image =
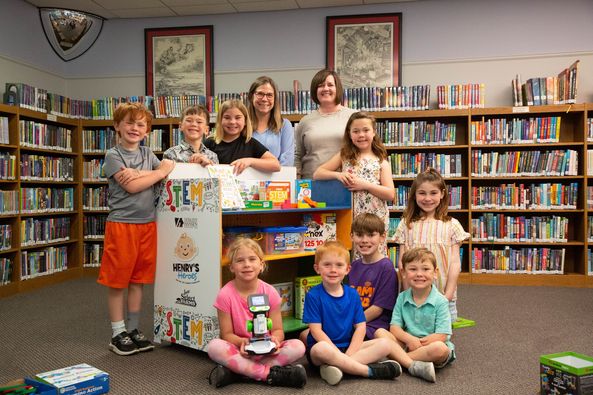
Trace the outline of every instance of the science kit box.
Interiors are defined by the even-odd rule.
[[[56,390],[52,392],[43,392],[43,394],[70,395],[103,394],[109,392],[109,375],[105,372],[86,364],[77,365],[38,374],[32,377],[26,377],[25,383],[33,385],[39,382],[53,387]]]
[[[304,307],[305,295],[312,287],[321,283],[321,276],[310,276],[308,277],[299,277],[295,278],[295,318],[302,319],[303,315]]]
[[[322,245],[325,241],[332,240],[336,240],[337,225],[336,220],[336,213],[308,213],[303,215],[303,223],[307,228],[304,237],[304,249],[307,251],[315,251],[318,246]]]
[[[588,356],[572,352],[564,352],[562,353],[550,354],[540,356],[540,382],[541,394],[567,394],[578,395],[593,394],[593,358]]]

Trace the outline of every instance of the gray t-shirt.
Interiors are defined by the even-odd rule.
[[[106,154],[103,168],[105,174],[108,179],[108,203],[110,210],[107,221],[129,223],[147,223],[155,221],[156,217],[155,200],[155,193],[158,187],[158,183],[142,191],[132,194],[128,193],[113,177],[122,167],[143,170],[153,170],[159,167],[160,161],[148,147],[141,146],[136,150],[130,152],[118,145],[113,148],[109,149]]]
[[[314,172],[318,167],[326,162],[334,155],[340,151],[347,121],[351,115],[358,111],[347,107],[343,107],[338,111],[331,114],[322,114],[316,109],[301,119],[296,128],[295,135],[295,164],[297,171],[301,178],[305,179],[312,178]]]

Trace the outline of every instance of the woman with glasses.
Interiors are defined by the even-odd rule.
[[[341,105],[343,94],[343,89],[339,77],[335,71],[325,69],[316,73],[311,82],[311,98],[318,105],[318,109],[303,117],[296,128],[295,143],[296,147],[295,154],[295,165],[297,169],[297,176],[302,179],[313,178],[313,174],[317,168],[326,162],[333,156],[340,151],[346,125],[350,116],[357,111]]]
[[[247,105],[253,128],[253,137],[265,146],[273,155],[277,157],[282,166],[294,166],[294,130],[291,123],[288,120],[281,117],[280,105],[278,95],[278,89],[276,83],[269,77],[265,76],[261,76],[254,81],[249,89]]]

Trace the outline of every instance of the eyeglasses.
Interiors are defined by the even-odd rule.
[[[274,98],[274,93],[266,93],[259,91],[258,91],[254,93],[254,96],[258,99],[263,99],[264,97],[268,99],[269,100],[273,100]]]

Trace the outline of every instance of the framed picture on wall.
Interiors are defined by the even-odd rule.
[[[146,94],[154,96],[183,95],[196,95],[213,96],[213,25],[205,26],[161,28],[145,28],[145,46]]]
[[[326,67],[335,70],[340,76],[344,88],[348,88],[372,86],[395,86],[401,84],[401,13],[385,14],[337,16],[328,16],[326,20]]]

